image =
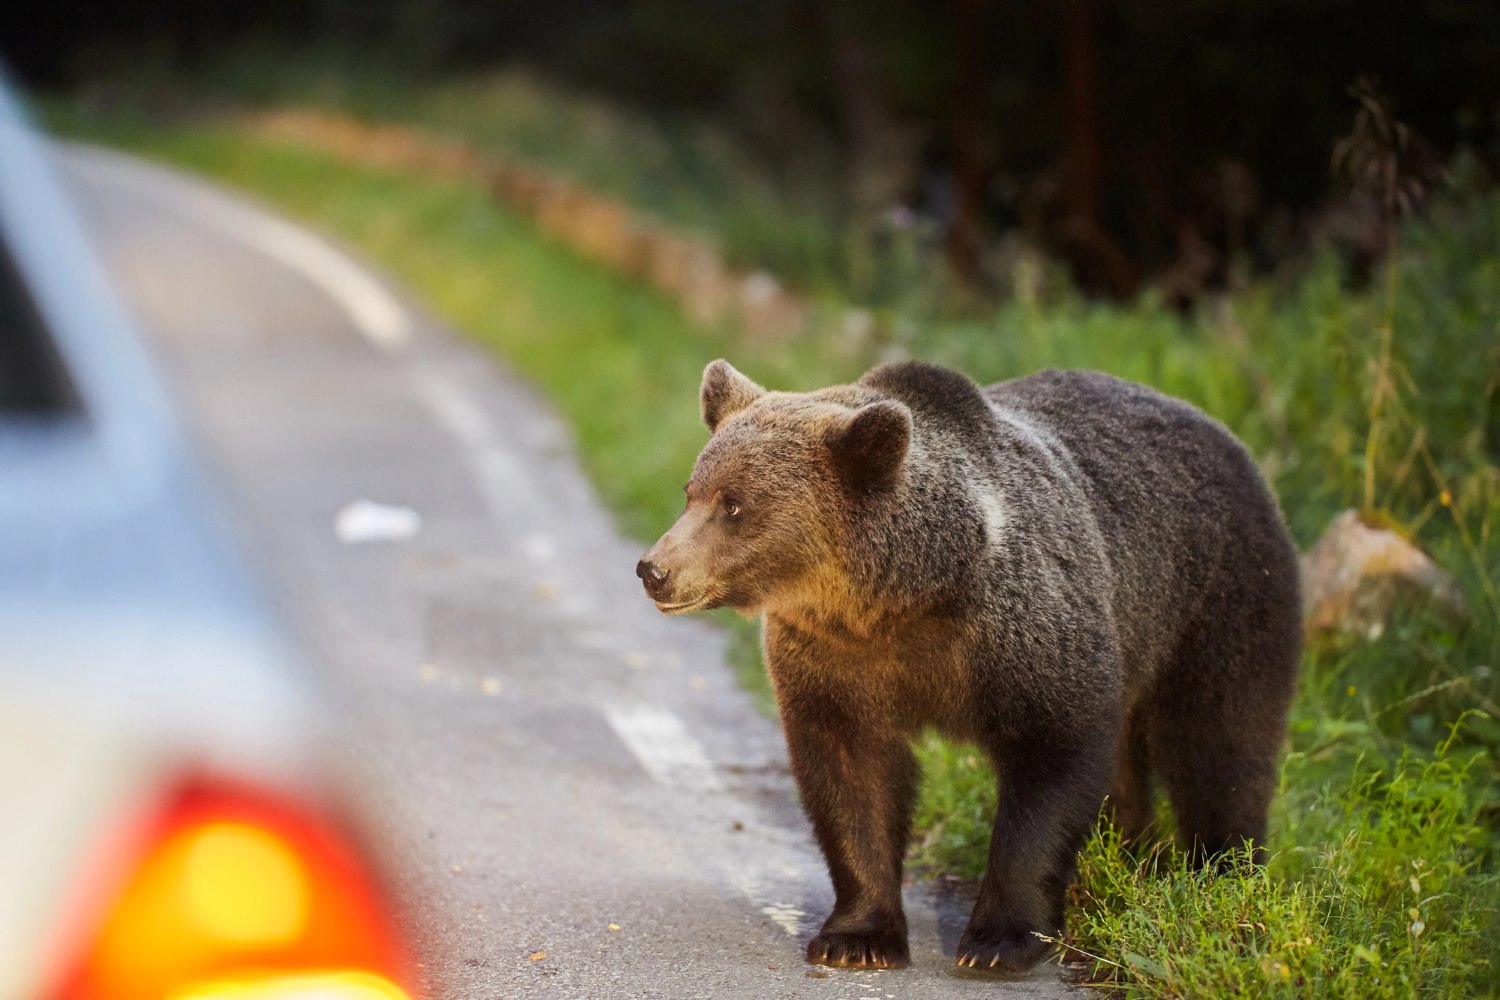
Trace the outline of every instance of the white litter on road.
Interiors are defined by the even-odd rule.
[[[404,540],[415,536],[421,529],[422,519],[417,511],[405,507],[382,504],[361,498],[342,507],[335,517],[334,530],[337,538],[347,544],[357,544]]]

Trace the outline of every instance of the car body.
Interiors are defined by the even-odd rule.
[[[0,818],[0,998],[261,996],[404,997],[414,987],[379,862],[363,846],[358,802],[336,750],[337,722],[298,649],[269,610],[197,463],[147,353],[114,296],[52,169],[49,152],[0,80]]]

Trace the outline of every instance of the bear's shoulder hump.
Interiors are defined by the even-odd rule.
[[[977,384],[964,374],[942,366],[920,361],[902,361],[883,364],[871,370],[859,380],[859,384],[905,403],[915,411],[931,416],[963,422],[991,420],[992,413]]]

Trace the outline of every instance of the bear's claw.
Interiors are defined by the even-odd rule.
[[[970,969],[1011,973],[1025,973],[1050,950],[1051,944],[1029,931],[1017,931],[997,933],[986,933],[969,930],[961,937],[956,956],[956,965]]]
[[[885,933],[821,933],[810,941],[807,950],[807,958],[810,963],[839,968],[868,969],[897,969],[909,966],[909,952],[906,940],[896,935]]]

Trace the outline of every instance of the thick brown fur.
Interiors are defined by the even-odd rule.
[[[706,369],[700,406],[713,433],[692,474],[685,513],[636,568],[659,607],[674,614],[725,605],[764,613],[764,645],[799,791],[833,878],[836,907],[807,949],[810,961],[839,966],[900,967],[909,960],[899,886],[919,774],[909,744],[925,727],[982,746],[998,770],[999,800],[987,871],[956,957],[961,964],[1019,972],[1037,962],[1060,929],[1077,849],[1108,793],[1126,837],[1138,837],[1151,816],[1151,778],[1166,787],[1183,843],[1204,860],[1263,837],[1301,641],[1296,557],[1276,505],[1247,452],[1224,427],[1190,406],[1144,387],[1097,373],[1048,371],[982,389],[959,373],[914,361],[880,366],[854,384],[803,394],[767,392],[720,360]]]

